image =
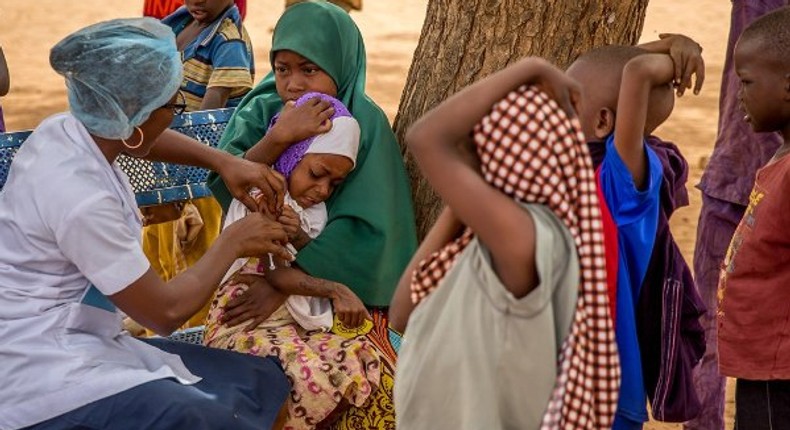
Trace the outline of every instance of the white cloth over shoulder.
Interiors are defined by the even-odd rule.
[[[172,377],[183,383],[193,383],[201,380],[188,371],[179,358],[135,339],[122,330],[120,316],[106,297],[119,292],[141,277],[151,267],[141,248],[141,222],[132,190],[127,177],[116,164],[110,164],[81,123],[70,114],[59,114],[46,119],[29,137],[15,156],[8,179],[0,195],[0,364],[0,429],[14,429],[30,426],[150,381]]]
[[[544,205],[525,204],[534,219],[536,238],[535,262],[540,284],[525,297],[515,298],[502,284],[493,268],[490,253],[476,237],[463,251],[438,288],[420,303],[411,315],[399,354],[394,393],[397,428],[407,430],[474,430],[483,429],[538,430],[556,380],[558,357],[562,343],[568,334],[575,309],[580,275],[574,240],[562,222]]]
[[[287,298],[285,305],[292,316],[304,330],[330,330],[333,324],[333,315],[330,301],[326,298],[292,295]],[[325,204],[321,202],[307,209],[303,208],[286,193],[284,203],[289,205],[299,216],[301,228],[313,239],[319,235],[326,225],[328,216]],[[223,226],[223,230],[248,214],[247,208],[239,201],[234,199],[229,206]],[[223,284],[235,273],[245,265],[248,259],[242,258],[235,261],[222,280]],[[289,244],[289,249],[296,255],[296,250]]]

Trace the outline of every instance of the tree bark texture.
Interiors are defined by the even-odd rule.
[[[566,67],[579,55],[594,47],[610,44],[635,44],[638,40],[643,26],[647,0],[428,0],[426,17],[401,100],[394,128],[400,142],[410,177],[420,239],[424,236],[435,220],[443,204],[422,177],[413,159],[404,146],[404,136],[409,126],[427,111],[460,89],[526,56],[537,56],[545,58],[562,68]]]

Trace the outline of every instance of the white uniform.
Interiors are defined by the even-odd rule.
[[[13,161],[8,180],[0,194],[0,364],[0,429],[16,429],[38,423],[152,380],[173,377],[183,383],[194,383],[201,380],[189,372],[179,358],[137,340],[122,331],[120,317],[106,296],[117,293],[142,276],[150,268],[140,244],[141,223],[128,179],[118,166],[109,164],[82,124],[69,114],[59,114],[45,120],[24,143]]]

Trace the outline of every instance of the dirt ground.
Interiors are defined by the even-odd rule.
[[[9,130],[31,129],[46,116],[67,109],[63,81],[48,65],[48,50],[66,34],[91,23],[105,19],[140,15],[143,0],[86,0],[66,2],[57,0],[15,1],[0,0],[0,42],[6,55],[11,73],[12,86],[10,94],[1,100]],[[678,101],[672,118],[658,130],[657,134],[678,144],[688,160],[691,168],[689,181],[691,205],[675,214],[672,224],[673,231],[685,255],[691,261],[700,202],[699,192],[692,188],[699,179],[714,142],[718,115],[718,95],[728,32],[730,2],[718,0],[698,0],[694,2],[675,0],[651,0],[642,40],[654,40],[660,32],[679,32],[692,36],[704,46],[707,69],[707,80],[700,96],[687,95]],[[368,92],[393,119],[425,15],[425,0],[366,0],[364,11],[353,15],[364,35],[368,56]],[[254,0],[249,2],[246,26],[254,42],[258,80],[270,70],[267,62],[271,31],[283,7],[283,0]],[[653,430],[673,429],[679,426],[651,422],[646,428]],[[727,408],[728,429],[732,422],[732,393],[730,389]]]

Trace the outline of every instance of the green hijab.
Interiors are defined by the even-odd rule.
[[[310,275],[342,283],[350,287],[367,306],[387,306],[400,276],[416,248],[416,230],[408,180],[397,142],[385,114],[365,93],[366,57],[364,44],[357,26],[345,11],[327,2],[302,2],[288,8],[275,26],[270,61],[277,50],[291,50],[312,61],[333,78],[338,88],[338,97],[347,107],[361,127],[361,140],[356,167],[327,202],[328,224],[321,234],[297,254],[297,264]],[[220,148],[235,155],[243,154],[263,137],[273,116],[281,110],[282,102],[276,91],[274,77],[272,72],[243,99],[234,113],[220,142]],[[211,190],[225,210],[232,198],[224,184],[216,174],[209,177]]]

